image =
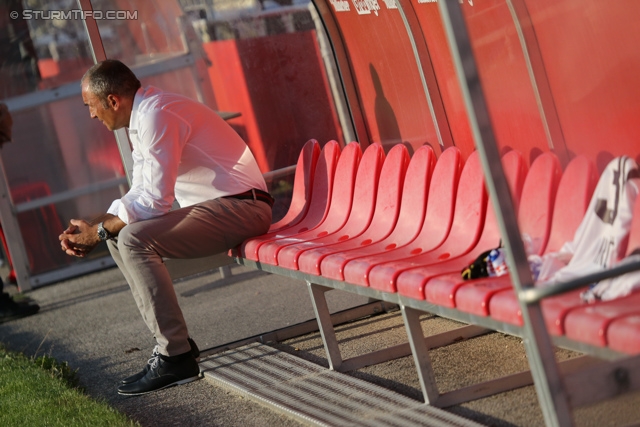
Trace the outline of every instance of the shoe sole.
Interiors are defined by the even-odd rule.
[[[136,396],[143,395],[155,392],[164,389],[174,386],[186,384],[203,378],[205,377],[200,373],[198,375],[182,380],[177,381],[175,382],[156,389],[143,392],[131,393],[125,393],[118,390],[118,394],[126,396]]]
[[[126,382],[123,380],[121,380],[120,384],[123,385],[125,385],[130,384],[135,382],[144,376],[143,374],[141,377],[135,380]],[[200,357],[198,357],[195,359],[198,364],[200,361]]]

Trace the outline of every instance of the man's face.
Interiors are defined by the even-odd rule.
[[[7,107],[4,103],[0,103],[0,147],[3,143],[11,141],[12,135],[12,117]]]
[[[111,131],[124,127],[128,125],[128,119],[120,107],[119,99],[113,95],[109,95],[107,101],[107,107],[104,106],[102,101],[89,88],[89,84],[83,81],[82,88],[82,98],[84,103],[89,109],[91,118],[97,118]]]

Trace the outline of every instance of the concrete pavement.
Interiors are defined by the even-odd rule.
[[[145,426],[300,426],[302,422],[205,380],[139,397],[123,397],[115,393],[119,380],[142,368],[155,343],[141,319],[121,273],[114,268],[69,280],[34,290],[28,294],[41,305],[41,312],[34,316],[0,325],[0,341],[11,349],[31,355],[48,354],[78,370],[80,382],[90,396],[105,401]],[[313,312],[305,283],[233,265],[231,277],[222,278],[217,270],[177,281],[175,287],[192,335],[202,350],[311,319]],[[520,339],[497,333],[493,333],[431,351],[439,388],[444,391],[527,368],[526,358]],[[499,426],[544,426],[534,388],[531,386],[450,408],[451,412],[486,425]],[[400,312],[391,312],[337,327],[337,331],[345,358],[406,340]],[[422,398],[411,356],[397,360],[361,369],[350,374],[415,399]],[[640,396],[636,395],[576,411],[576,424],[586,426],[630,426],[640,420]],[[322,345],[317,332],[274,345],[279,349],[327,367]],[[335,311],[365,303],[366,299],[337,291],[328,294],[330,308]],[[455,328],[457,323],[426,315],[422,323],[426,333]],[[559,350],[559,358],[575,357],[575,353]]]

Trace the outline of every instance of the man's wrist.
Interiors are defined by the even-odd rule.
[[[104,222],[100,222],[98,225],[97,230],[97,234],[100,241],[105,241],[113,238],[113,236],[104,226]]]

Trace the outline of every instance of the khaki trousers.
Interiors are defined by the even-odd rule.
[[[108,241],[109,250],[129,285],[143,319],[156,338],[161,355],[173,356],[188,352],[190,348],[187,339],[189,335],[183,315],[178,303],[172,280],[162,258],[173,258],[177,259],[206,257],[229,250],[247,239],[267,232],[272,218],[271,206],[261,201],[221,198],[168,212],[163,216],[126,225],[115,239]]]

